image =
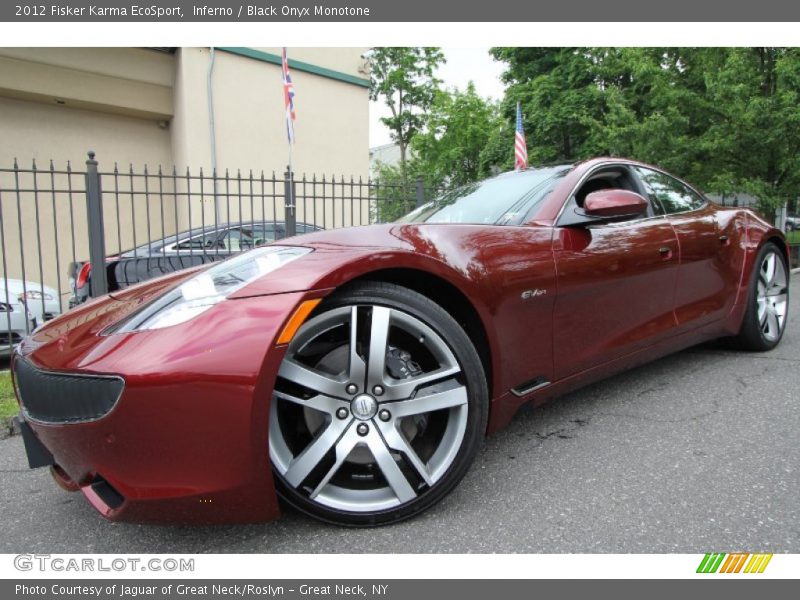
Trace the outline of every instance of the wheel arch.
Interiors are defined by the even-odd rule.
[[[438,275],[419,269],[404,267],[382,269],[364,273],[346,283],[343,287],[367,281],[375,281],[390,283],[408,288],[428,298],[443,308],[458,322],[472,342],[481,361],[486,379],[489,397],[494,397],[493,386],[495,369],[493,363],[494,354],[485,324],[473,302],[454,284]]]
[[[787,260],[787,264],[791,266],[791,261],[789,253],[789,247],[784,237],[776,232],[770,232],[769,234],[765,235],[758,247],[758,250],[768,243],[774,243],[782,252]]]

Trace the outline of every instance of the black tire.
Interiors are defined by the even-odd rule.
[[[784,322],[777,336],[771,339],[764,334],[758,315],[758,289],[761,266],[770,254],[774,254],[782,266],[786,275],[786,305],[788,311],[789,286],[788,282],[789,268],[785,255],[775,243],[769,241],[758,252],[750,278],[748,287],[747,308],[738,335],[728,340],[730,346],[738,350],[763,352],[771,350],[779,344],[785,331],[785,319],[789,317],[787,313],[784,318]]]
[[[457,454],[440,479],[422,491],[416,498],[389,509],[353,512],[330,507],[311,499],[308,491],[291,486],[272,462],[277,492],[282,499],[300,511],[322,521],[344,526],[367,527],[398,522],[412,517],[428,509],[451,492],[467,472],[484,438],[487,424],[489,399],[485,374],[479,357],[471,341],[459,324],[440,306],[422,294],[394,284],[382,282],[363,282],[345,288],[326,299],[305,322],[304,328],[316,317],[339,309],[356,306],[379,306],[406,313],[423,322],[443,339],[455,357],[461,370],[456,376],[459,384],[466,387],[467,399],[466,428]],[[302,327],[296,338],[302,335]]]

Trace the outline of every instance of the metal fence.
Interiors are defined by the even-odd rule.
[[[416,181],[403,185],[353,177],[243,172],[215,172],[152,168],[102,168],[91,151],[85,165],[75,170],[69,162],[61,169],[52,160],[44,167],[33,160],[29,166],[0,167],[0,249],[2,253],[0,291],[0,356],[40,323],[69,308],[81,266],[91,264],[91,296],[104,293],[114,272],[106,270],[106,258],[125,254],[134,257],[125,263],[129,269],[170,271],[221,258],[259,244],[308,231],[363,225],[390,220],[416,207],[437,192]],[[162,241],[169,241],[168,265],[155,265],[151,248],[167,246]],[[131,273],[119,271],[122,280],[111,284],[132,283]]]
[[[87,295],[98,295],[115,286],[120,287],[159,274],[226,257],[259,244],[308,231],[391,221],[442,191],[425,188],[420,180],[404,185],[344,176],[302,175],[226,171],[222,173],[145,167],[137,171],[134,167],[102,169],[91,152],[88,161],[75,170],[68,161],[62,169],[51,161],[44,167],[32,161],[29,167],[21,168],[16,159],[11,167],[0,167],[0,276],[0,356],[8,352],[12,346],[39,324],[68,309],[75,298],[82,270],[89,265],[91,274]],[[800,218],[784,218],[794,267],[800,262]],[[107,258],[121,255],[128,258],[107,262]],[[150,251],[157,246],[161,254]]]

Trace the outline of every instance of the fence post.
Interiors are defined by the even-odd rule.
[[[108,293],[108,286],[105,258],[105,238],[102,201],[102,194],[98,169],[98,163],[95,159],[95,151],[89,151],[86,163],[86,183],[85,187],[89,241],[89,251],[91,267],[90,288],[90,296],[95,297]]]
[[[288,165],[285,174],[284,190],[285,204],[285,221],[286,237],[290,237],[296,235],[296,189],[292,171]]]
[[[776,209],[775,214],[774,224],[776,228],[780,229],[781,231],[786,232],[787,220],[786,222],[788,203],[784,203],[784,204]]]
[[[423,182],[422,176],[417,176],[416,181],[416,206],[417,208],[421,206],[425,203],[424,191]]]

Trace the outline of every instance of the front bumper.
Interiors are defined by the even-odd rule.
[[[225,301],[187,323],[159,330],[103,336],[104,318],[90,315],[119,315],[125,303],[108,298],[71,312],[22,342],[12,362],[25,430],[32,436],[31,449],[40,446],[53,459],[33,462],[52,465],[61,486],[81,490],[93,506],[108,519],[173,523],[219,523],[265,521],[279,516],[268,452],[268,420],[272,386],[285,350],[274,342],[289,315],[304,295],[300,292]]]

